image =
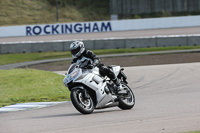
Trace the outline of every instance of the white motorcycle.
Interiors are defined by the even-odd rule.
[[[92,70],[87,68],[88,65],[93,63],[92,60],[84,57],[83,58],[70,66],[68,70],[67,74],[63,81],[64,85],[71,91],[71,95],[70,95],[72,103],[77,110],[81,113],[85,114],[89,114],[93,112],[95,108],[96,109],[100,109],[117,106],[123,110],[130,109],[135,105],[135,99],[134,94],[131,89],[127,84],[128,84],[126,80],[127,78],[123,72],[123,67],[121,70],[120,66],[109,66],[109,70],[110,68],[118,78],[120,81],[123,89],[118,93],[115,88],[116,87],[112,81],[107,77],[102,77],[99,72],[99,68],[95,66]]]

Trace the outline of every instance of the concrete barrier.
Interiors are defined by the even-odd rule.
[[[87,44],[84,46],[88,49],[93,50],[95,49],[95,45],[94,44],[95,40],[84,40],[84,44]],[[71,43],[72,42],[68,43],[68,49],[69,47],[69,46]]]
[[[195,46],[200,45],[200,37],[198,36],[190,36],[192,37],[188,37],[188,45],[191,46]]]
[[[1,54],[17,53],[29,53],[33,52],[31,46],[31,44],[29,43],[18,43],[16,44],[1,44]]]
[[[114,49],[125,48],[125,39],[107,39],[103,40],[95,40],[94,43],[94,48],[97,49]]]
[[[177,36],[179,37],[173,36],[171,37],[167,36],[165,37],[157,37],[156,40],[157,45],[155,46],[159,47],[174,46],[188,46],[187,38],[189,38],[187,36],[181,37]]]
[[[119,39],[119,38],[108,39],[88,40],[81,40],[85,43],[85,47],[92,50],[97,49],[108,49],[129,48],[140,48],[157,47],[178,46],[193,46],[200,45],[200,35],[196,35],[186,36],[182,35],[180,36],[176,35],[178,36],[159,36],[140,38],[123,38]],[[69,41],[63,41],[43,42],[28,42],[16,43],[0,44],[0,54],[15,53],[31,53],[31,52],[35,53],[39,52],[60,51],[69,51],[69,47],[73,40]]]
[[[42,43],[33,43],[31,44],[32,50],[32,52],[44,52],[55,51],[53,52],[59,51],[63,51],[63,42],[44,42]]]
[[[156,47],[156,41],[155,37],[151,37],[149,38],[139,38],[125,39],[125,48],[141,48],[152,47]]]

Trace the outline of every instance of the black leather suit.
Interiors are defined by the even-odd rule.
[[[118,81],[115,75],[111,69],[110,69],[102,63],[98,57],[91,51],[89,50],[85,50],[79,58],[85,57],[88,58],[89,58],[94,62],[93,65],[98,67],[101,75],[103,76],[107,76],[117,85],[119,85]],[[72,61],[72,63],[75,63],[78,59],[78,58],[74,58]]]

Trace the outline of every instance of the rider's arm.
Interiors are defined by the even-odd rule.
[[[99,59],[92,51],[88,50],[87,50],[85,54],[86,57],[92,59],[93,61],[93,65],[96,66],[100,64],[100,60]]]
[[[74,58],[71,63],[71,64],[76,63],[77,59],[78,58]]]

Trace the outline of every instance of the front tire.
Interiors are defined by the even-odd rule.
[[[129,86],[125,83],[122,83],[122,87],[125,88],[123,89],[127,91],[127,96],[123,96],[125,97],[119,99],[119,103],[118,107],[124,110],[127,110],[133,108],[135,104],[135,97],[133,92]]]
[[[72,103],[74,106],[80,113],[85,114],[91,114],[94,110],[94,106],[93,101],[90,95],[86,92],[88,98],[86,98],[88,99],[84,98],[83,90],[78,88],[79,89],[72,89],[70,96],[71,98]]]

